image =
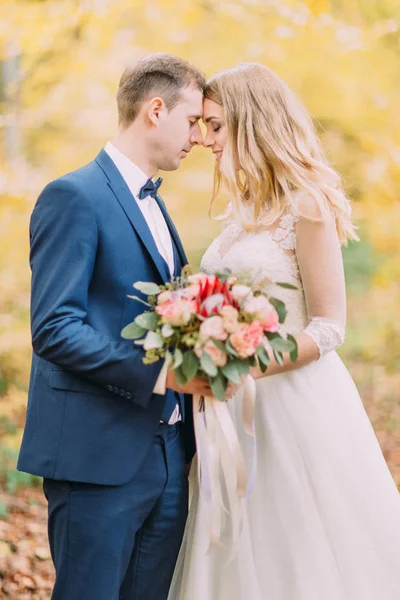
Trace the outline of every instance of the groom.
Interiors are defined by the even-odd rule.
[[[117,134],[90,164],[51,183],[42,192],[33,211],[30,227],[32,283],[31,319],[33,355],[26,426],[17,468],[43,477],[49,515],[49,541],[57,575],[52,600],[161,600],[166,599],[187,516],[187,488],[186,463],[192,458],[194,443],[189,410],[184,404],[184,393],[211,395],[208,386],[198,379],[180,389],[171,370],[164,375],[160,363],[144,366],[142,349],[120,338],[121,329],[138,315],[142,305],[128,298],[134,281],[153,281],[161,284],[179,273],[187,261],[179,236],[158,193],[161,180],[152,181],[159,170],[174,171],[194,146],[203,142],[199,122],[202,112],[203,75],[186,61],[164,53],[147,56],[123,74],[117,94],[119,125]]]

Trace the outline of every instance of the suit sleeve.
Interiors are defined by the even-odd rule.
[[[95,264],[98,241],[98,227],[94,209],[84,194],[74,183],[58,180],[47,186],[40,196],[32,214],[30,230],[32,282],[31,303],[31,323],[33,350],[40,357],[76,375],[111,391],[115,387],[125,391],[132,401],[145,407],[150,400],[162,363],[144,366],[142,361],[143,351],[128,341],[111,339],[92,328],[87,322],[88,292]]]

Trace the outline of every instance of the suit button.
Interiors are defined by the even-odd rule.
[[[108,391],[113,392],[113,386],[111,385],[107,385],[107,387]]]
[[[132,397],[132,394],[130,392],[126,392],[125,396],[129,401]]]

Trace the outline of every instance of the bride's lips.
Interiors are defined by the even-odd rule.
[[[217,161],[220,160],[220,159],[222,155],[222,151],[216,151],[214,152],[213,150],[213,154],[215,155],[215,158]]]

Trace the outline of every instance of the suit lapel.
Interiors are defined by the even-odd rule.
[[[158,270],[161,277],[164,282],[170,279],[166,263],[161,256],[145,219],[135,199],[132,195],[125,181],[114,163],[105,150],[101,150],[95,160],[104,172],[108,180],[108,184],[113,192],[140,239],[147,250],[150,257],[153,261]]]
[[[156,200],[161,210],[165,220],[178,252],[181,262],[182,267],[188,263],[188,262],[183,246],[178,233],[172,220],[161,197],[157,194]]]

